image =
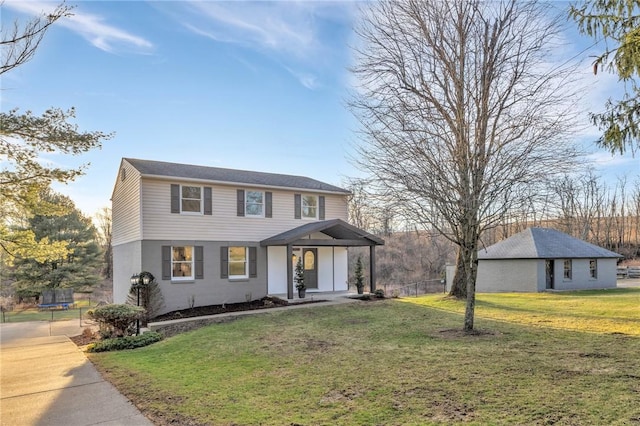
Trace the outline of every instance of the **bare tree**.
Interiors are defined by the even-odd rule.
[[[43,12],[40,16],[32,19],[22,26],[15,20],[10,28],[2,28],[2,37],[0,41],[0,45],[2,50],[2,55],[0,67],[0,75],[17,67],[30,60],[34,55],[47,30],[60,18],[71,16],[70,11],[73,7],[67,6],[64,2],[57,6],[55,10],[50,13]],[[5,3],[2,0],[0,7]]]
[[[404,213],[414,221],[443,234],[459,247],[466,292],[465,331],[473,330],[478,249],[483,231],[497,225],[509,211],[521,211],[530,201],[531,187],[571,167],[577,154],[568,137],[573,125],[576,97],[572,91],[572,66],[550,64],[560,30],[558,18],[552,18],[550,6],[515,0],[502,2],[384,1],[369,4],[357,32],[363,44],[356,49],[357,61],[353,71],[361,84],[350,105],[361,125],[362,142],[359,147],[359,164],[374,180],[376,190],[404,207]]]

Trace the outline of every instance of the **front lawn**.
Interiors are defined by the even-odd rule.
[[[629,334],[599,330],[573,331],[533,326],[483,319],[481,305],[475,326],[484,332],[471,336],[458,332],[462,325],[462,315],[406,301],[407,299],[356,303],[342,306],[316,307],[255,315],[189,332],[137,350],[89,355],[105,376],[157,424],[258,425],[339,425],[509,424],[622,425],[640,422],[640,339],[631,325]],[[511,307],[541,304],[548,307],[551,303],[515,298]],[[622,306],[640,293],[620,293]],[[572,296],[564,294],[538,295],[560,301]],[[410,300],[437,303],[434,295]]]
[[[548,293],[496,293],[476,294],[476,316],[522,324],[572,330],[605,333],[619,333],[640,336],[640,288],[594,290]],[[465,311],[465,302],[440,295],[430,295],[422,297],[401,299],[405,302],[461,313]]]

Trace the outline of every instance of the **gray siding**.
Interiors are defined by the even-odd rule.
[[[476,287],[477,292],[535,292],[546,291],[546,280],[545,259],[480,259]],[[598,273],[595,279],[590,277],[589,264],[589,259],[572,259],[572,279],[564,279],[564,259],[554,259],[554,290],[571,290],[592,289],[615,288],[617,284],[616,279],[616,259],[597,259],[598,265]]]
[[[508,260],[480,260],[478,266],[478,274],[476,284],[476,291],[480,293],[487,292],[538,292],[538,265],[539,261],[536,259],[510,259]]]
[[[131,276],[142,271],[141,256],[141,241],[135,241],[129,243],[121,244],[113,247],[113,262],[114,266],[113,277],[113,303],[125,303],[131,285],[130,280]]]
[[[563,259],[555,261],[556,276],[555,285],[556,290],[596,289],[611,288],[615,288],[617,284],[616,269],[617,259],[597,259],[598,267],[597,279],[590,278],[589,259],[572,259],[572,279],[565,279],[563,276]]]
[[[142,242],[142,269],[152,273],[159,284],[164,298],[164,307],[160,313],[189,308],[193,297],[194,306],[215,305],[225,303],[236,303],[259,299],[267,295],[267,271],[266,248],[260,247],[258,242],[242,241],[206,241],[182,239],[178,240],[146,240]],[[203,246],[204,258],[204,278],[186,282],[178,281],[162,280],[162,246],[180,246],[178,245]],[[224,246],[250,246],[257,247],[257,277],[240,280],[220,279],[220,248]]]

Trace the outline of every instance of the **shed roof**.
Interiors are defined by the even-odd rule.
[[[170,177],[199,180],[224,183],[276,187],[345,194],[349,194],[348,190],[306,177],[280,174],[222,168],[165,162],[128,158],[123,158],[127,162],[137,169],[143,176]]]
[[[553,229],[532,227],[527,229],[504,240],[479,251],[478,259],[545,259],[590,258],[618,258],[623,256],[616,253],[573,237],[569,235]]]

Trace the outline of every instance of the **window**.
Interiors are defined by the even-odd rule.
[[[272,218],[272,201],[273,196],[272,192],[266,191],[267,192],[260,191],[237,189],[237,216],[241,217],[245,216],[249,217]]]
[[[316,219],[318,217],[317,212],[318,214],[318,200],[317,196],[311,195],[302,195],[302,218]]]
[[[220,253],[221,268],[220,266],[221,278],[226,279],[236,279],[257,278],[257,247],[231,246],[222,246]]]
[[[171,280],[190,280],[194,279],[193,246],[180,246],[178,247],[172,247],[171,268]]]
[[[162,280],[169,280],[173,282],[180,281],[185,282],[204,278],[204,246],[162,246]]]
[[[229,278],[248,278],[247,269],[247,247],[229,247],[228,260],[228,274]]]
[[[201,213],[201,200],[202,188],[197,186],[181,186],[181,212],[188,212]]]
[[[325,196],[294,194],[294,219],[314,219],[325,220]]]
[[[589,261],[589,265],[590,277],[593,279],[597,279],[597,260],[595,259],[590,259]]]
[[[260,191],[245,191],[245,216],[264,217],[264,193]]]
[[[564,260],[564,279],[571,280],[572,278],[572,261],[570,260]]]

